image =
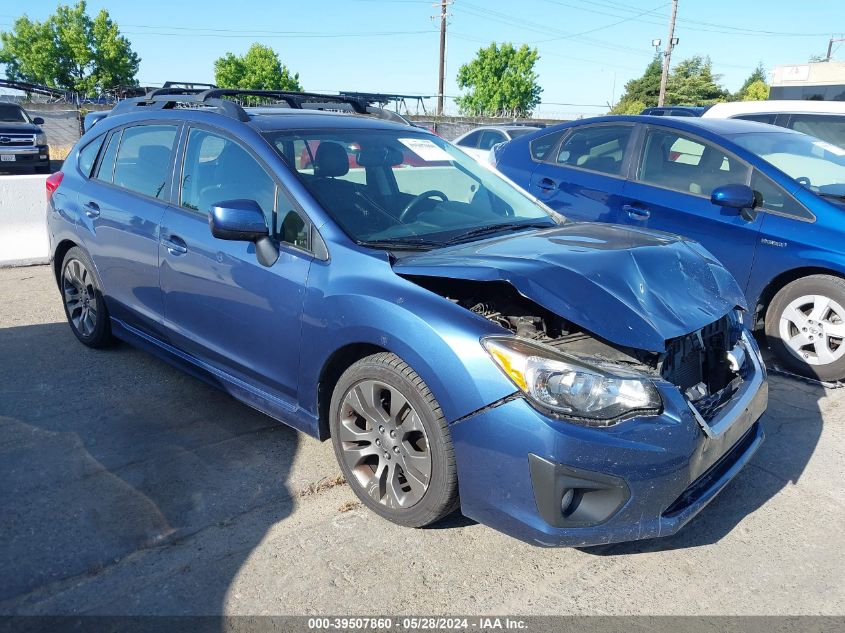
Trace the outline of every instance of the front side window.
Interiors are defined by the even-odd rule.
[[[174,125],[147,125],[126,128],[123,133],[114,168],[113,183],[117,186],[154,198],[162,198],[166,196],[165,186],[167,182],[172,151],[177,135],[178,127]]]
[[[214,204],[230,200],[247,199],[256,201],[264,213],[269,228],[274,225],[274,217],[276,188],[273,180],[250,153],[233,140],[202,129],[190,129],[181,179],[181,206],[207,215]]]
[[[643,154],[638,171],[638,180],[644,183],[673,190],[709,197],[714,189],[725,184],[746,184],[748,176],[748,167],[738,159],[726,153],[718,147],[673,131],[654,128],[648,132],[645,142]]]
[[[775,124],[777,114],[773,113],[767,114],[749,114],[739,115],[732,118],[757,122],[769,124]]]
[[[352,238],[360,243],[374,242],[435,247],[466,236],[470,231],[535,224],[554,226],[555,222],[546,208],[443,139],[409,130],[350,129],[346,130],[315,130],[267,132],[266,136],[316,200]]]
[[[621,175],[623,159],[633,130],[633,126],[620,126],[604,125],[577,128],[566,138],[559,149],[556,162],[561,165],[570,166],[612,175]]]

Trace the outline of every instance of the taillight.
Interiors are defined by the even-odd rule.
[[[50,175],[46,180],[46,197],[48,201],[51,199],[54,193],[61,183],[63,179],[63,173],[61,170]]]

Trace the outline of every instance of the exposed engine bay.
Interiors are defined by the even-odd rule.
[[[711,419],[730,399],[742,381],[744,358],[736,349],[741,333],[741,324],[730,315],[687,335],[670,340],[663,354],[616,345],[580,328],[575,324],[523,296],[511,285],[504,281],[481,282],[437,277],[407,276],[409,280],[441,296],[523,338],[539,342],[585,361],[603,364],[614,364],[662,378],[675,385],[696,408],[705,420]]]

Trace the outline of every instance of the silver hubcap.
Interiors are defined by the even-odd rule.
[[[823,295],[806,295],[796,299],[787,306],[781,315],[779,325],[780,336],[790,351],[803,361],[811,365],[827,365],[840,359],[845,353],[843,342],[845,335],[845,310],[835,301]]]
[[[429,486],[432,467],[428,439],[420,417],[404,396],[393,387],[375,380],[364,380],[352,386],[341,401],[339,437],[343,458],[360,486],[374,500],[391,508],[406,508],[414,505],[422,498]]]
[[[97,310],[96,297],[93,282],[93,277],[81,261],[72,258],[65,267],[62,282],[62,288],[64,300],[70,320],[74,328],[83,336],[91,336],[96,328],[97,320]]]

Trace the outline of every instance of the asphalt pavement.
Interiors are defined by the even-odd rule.
[[[59,295],[48,267],[0,269],[0,614],[628,614],[845,614],[845,389],[831,390],[782,377],[771,378],[771,401],[764,421],[768,439],[753,461],[706,510],[675,537],[592,549],[542,549],[523,543],[456,515],[430,529],[410,530],[383,521],[358,504],[348,486],[340,483],[331,445],[303,436],[127,344],[99,352],[79,345],[65,323]]]

